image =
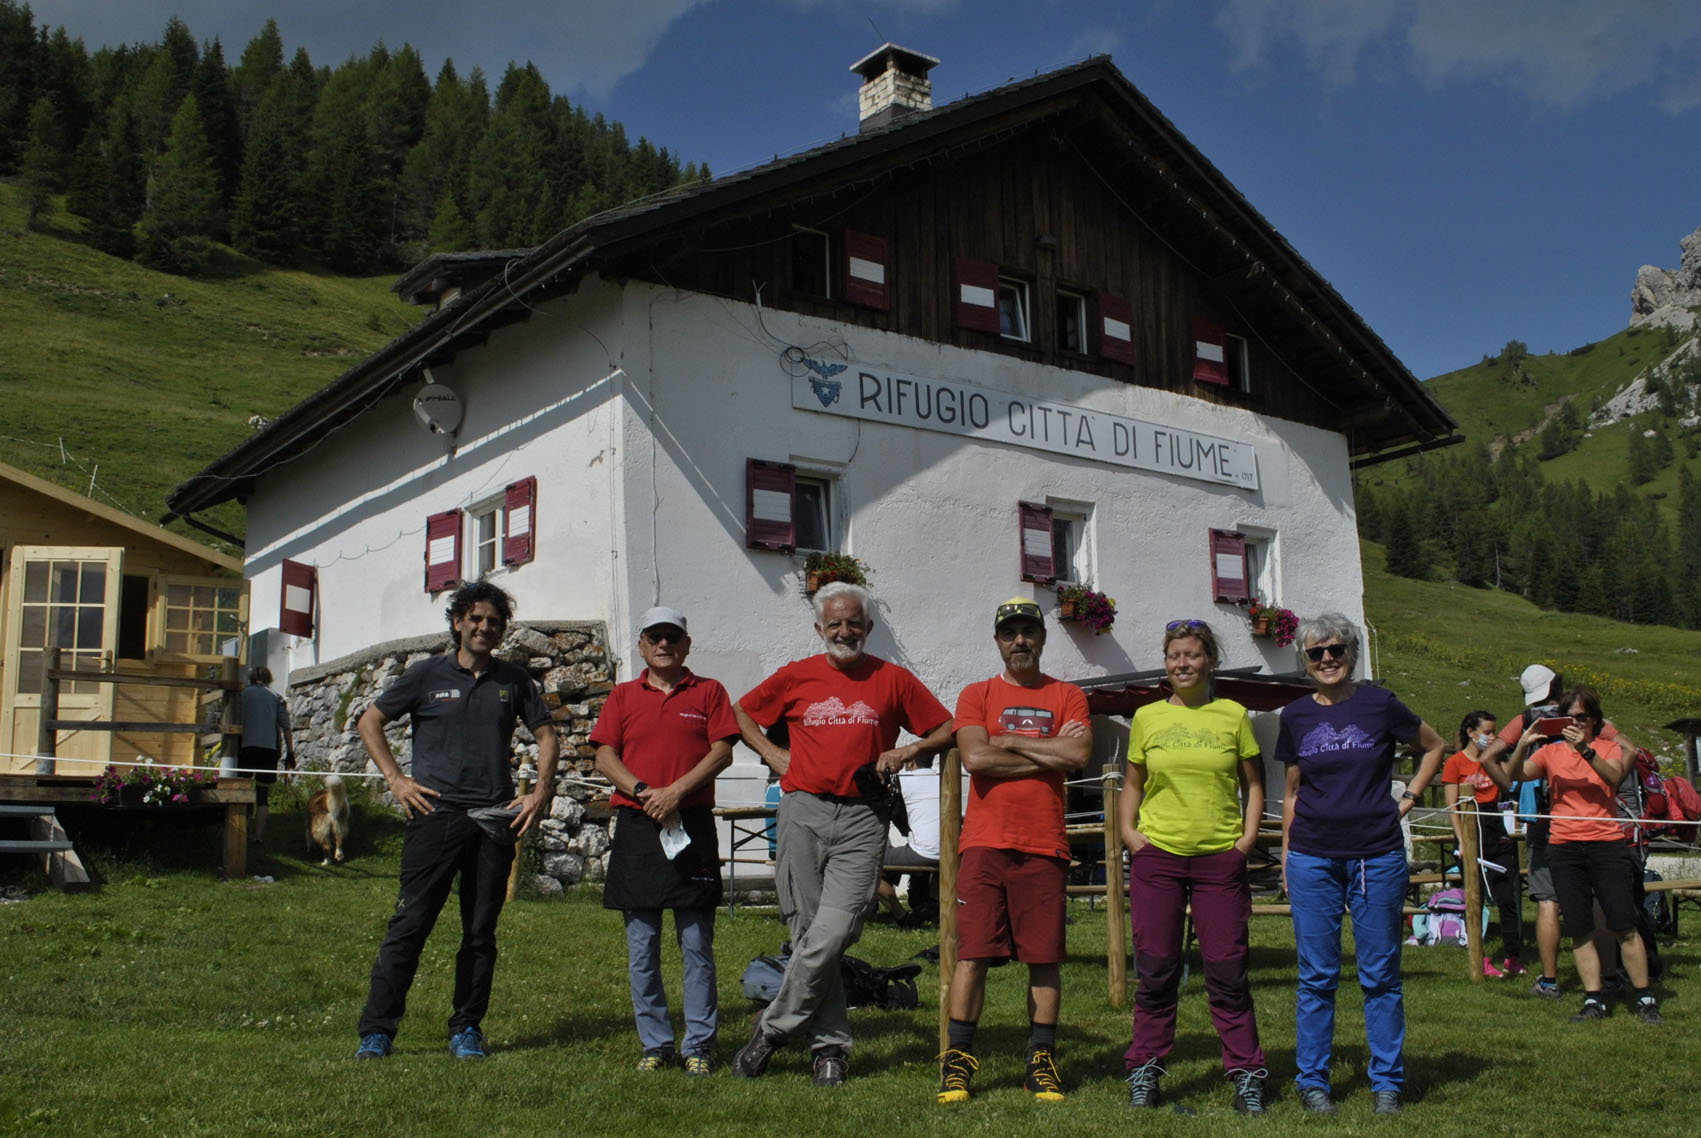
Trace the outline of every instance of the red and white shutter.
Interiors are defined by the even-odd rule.
[[[505,491],[502,561],[504,565],[518,565],[531,561],[535,554],[535,517],[537,481],[534,476],[509,485]]]
[[[845,266],[843,295],[851,302],[866,307],[882,310],[890,310],[888,278],[888,243],[882,237],[846,230],[843,235]]]
[[[959,258],[954,261],[954,316],[956,325],[960,328],[995,333],[1001,330],[998,306],[998,269],[994,263]]]
[[[1195,348],[1193,380],[1227,386],[1229,380],[1226,363],[1225,335],[1222,325],[1210,321],[1194,320],[1192,326]]]
[[[425,561],[425,587],[428,592],[437,592],[458,585],[461,579],[462,512],[457,509],[433,515],[427,518]]]
[[[1252,599],[1248,578],[1244,536],[1236,532],[1212,529],[1210,533],[1210,547],[1213,597],[1217,602],[1243,602]]]
[[[281,582],[279,628],[286,633],[303,637],[312,637],[314,628],[314,613],[316,597],[316,570],[314,566],[286,559],[281,563]]]
[[[778,550],[795,549],[794,498],[796,469],[794,465],[747,458],[746,469],[746,548]]]
[[[1048,585],[1056,579],[1053,537],[1053,512],[1050,507],[1033,503],[1019,502],[1019,524],[1021,580]]]
[[[1130,364],[1134,362],[1134,349],[1132,325],[1132,303],[1126,299],[1099,292],[1094,298],[1093,330],[1096,336],[1096,351],[1102,358]]]

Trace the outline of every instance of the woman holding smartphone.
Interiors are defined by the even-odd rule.
[[[1578,686],[1563,696],[1559,707],[1570,723],[1540,720],[1528,726],[1504,767],[1507,778],[1516,781],[1530,773],[1547,779],[1553,816],[1549,839],[1549,862],[1565,935],[1572,939],[1572,954],[1586,1002],[1570,1021],[1583,1022],[1607,1018],[1611,1011],[1602,998],[1602,965],[1591,935],[1595,928],[1594,905],[1598,902],[1632,984],[1635,1014],[1645,1023],[1663,1023],[1657,1001],[1650,991],[1646,952],[1636,928],[1636,882],[1642,870],[1616,816],[1616,791],[1631,761],[1617,741],[1599,737],[1604,718],[1598,693],[1592,687]],[[1536,747],[1538,741],[1559,728],[1561,739]]]

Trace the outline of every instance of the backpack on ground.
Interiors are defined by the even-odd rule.
[[[1426,912],[1412,917],[1412,936],[1407,943],[1427,946],[1443,944],[1450,945],[1466,945],[1468,941],[1464,892],[1458,887],[1432,893],[1425,903]],[[1483,934],[1487,932],[1490,912],[1484,907],[1481,914]]]
[[[876,1007],[886,1010],[913,1010],[920,1004],[916,978],[922,970],[922,965],[909,963],[889,968],[879,967],[847,954],[841,960],[841,978],[848,1007]],[[790,959],[790,943],[786,942],[779,954],[758,956],[748,964],[741,978],[741,986],[746,997],[761,1003],[771,1002],[777,995]]]

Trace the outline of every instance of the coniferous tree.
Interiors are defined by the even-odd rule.
[[[143,180],[144,165],[127,96],[119,96],[108,112],[104,129],[90,129],[78,151],[67,205],[86,220],[86,236],[94,247],[113,256],[128,258],[135,253],[135,229],[144,205]]]
[[[49,98],[43,96],[32,106],[28,126],[29,136],[21,159],[19,182],[22,188],[27,227],[34,228],[50,202],[52,195],[60,189],[65,161],[56,109]]]
[[[205,267],[211,253],[211,235],[221,223],[216,166],[193,94],[186,96],[173,119],[165,150],[150,183],[149,201],[140,221],[138,258],[151,267],[189,275]]]
[[[369,271],[375,264],[387,231],[387,211],[381,198],[379,168],[371,140],[365,109],[374,76],[374,60],[351,60],[332,73],[322,89],[314,111],[305,206],[315,221],[307,234],[333,269],[342,272]]]
[[[469,181],[469,195],[480,242],[487,248],[508,248],[529,245],[538,240],[531,231],[548,190],[544,159],[553,144],[549,89],[534,65],[509,66],[498,88],[489,124],[475,151]]]
[[[1673,560],[1674,605],[1678,622],[1688,628],[1701,628],[1701,482],[1694,477],[1687,466],[1679,468],[1677,537]]]
[[[28,133],[29,118],[36,96],[38,57],[33,14],[28,5],[11,0],[0,0],[0,174],[16,171]]]
[[[218,178],[221,206],[228,207],[238,189],[242,162],[240,130],[236,104],[220,42],[216,37],[203,53],[195,71],[192,88],[207,134],[209,146]]]
[[[408,154],[399,183],[400,211],[398,247],[404,260],[416,261],[430,251],[456,251],[472,247],[477,241],[466,208],[471,156],[483,135],[489,116],[489,98],[481,70],[475,68],[464,82],[458,77],[452,61],[446,61],[439,73],[427,107],[423,135]]]
[[[284,71],[284,54],[282,37],[275,19],[268,18],[262,29],[246,46],[237,65],[231,73],[231,86],[242,138],[247,139],[255,113],[275,77]]]
[[[304,113],[298,77],[283,71],[277,73],[251,119],[239,189],[233,206],[231,222],[232,241],[243,253],[269,260],[287,261],[301,240],[300,195],[300,169],[306,145],[300,115]]]

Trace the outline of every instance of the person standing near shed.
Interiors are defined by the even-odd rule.
[[[779,1047],[807,1033],[812,1051],[813,1081],[820,1086],[838,1086],[848,1077],[851,1034],[840,970],[844,953],[857,941],[878,881],[888,824],[881,779],[907,763],[947,749],[953,737],[951,714],[910,671],[865,652],[873,623],[871,594],[861,587],[835,581],[814,595],[815,629],[826,651],[785,665],[740,699],[735,707],[743,739],[781,777],[784,794],[777,812],[776,891],[792,935],[792,953],[777,995],[756,1019],[749,1041],[736,1056],[732,1068],[739,1077],[761,1077]],[[768,739],[763,730],[784,720],[791,746],[782,748]],[[900,728],[922,738],[898,747]]]
[[[371,974],[369,995],[360,1019],[358,1059],[381,1059],[390,1053],[422,949],[458,877],[463,940],[456,959],[449,1050],[458,1059],[482,1059],[488,1054],[480,1025],[489,1003],[497,954],[496,931],[518,839],[547,812],[552,795],[560,740],[536,684],[524,668],[494,656],[512,613],[512,600],[502,589],[483,581],[463,585],[451,595],[447,613],[455,649],[413,664],[358,718],[358,733],[408,820],[402,851],[398,900]],[[517,721],[536,733],[539,772],[535,789],[525,796],[515,794],[510,749]],[[402,772],[388,744],[383,725],[402,714],[411,716],[413,735],[411,774]]]
[[[1033,600],[1016,596],[995,609],[994,640],[1005,665],[1001,674],[967,687],[959,697],[956,720],[959,749],[972,783],[961,837],[958,881],[958,956],[950,992],[947,1048],[942,1055],[938,1103],[967,1102],[978,1062],[973,1051],[990,964],[1014,957],[1027,965],[1029,1033],[1024,1088],[1039,1101],[1060,1101],[1066,1096],[1055,1063],[1065,937],[1069,844],[1065,821],[1066,776],[1083,768],[1091,755],[1092,737],[1087,701],[1080,688],[1045,675],[1039,667],[1046,637],[1042,611]]]
[[[631,997],[641,1046],[639,1071],[657,1071],[675,1063],[675,1042],[661,970],[663,910],[671,909],[682,960],[685,1017],[684,1070],[693,1078],[711,1075],[718,1027],[718,1002],[714,947],[715,909],[723,896],[713,809],[715,777],[730,764],[739,726],[725,689],[717,681],[695,675],[684,665],[691,646],[685,616],[675,608],[657,605],[640,616],[639,652],[646,666],[644,673],[613,688],[588,739],[596,748],[596,769],[614,784],[615,831],[603,896],[604,907],[624,911]]]
[[[287,703],[269,687],[274,676],[264,665],[250,668],[249,683],[241,693],[242,730],[238,761],[243,772],[252,774],[255,784],[255,825],[252,841],[263,844],[269,815],[269,789],[276,780],[281,756],[286,770],[295,767],[294,746]]]

